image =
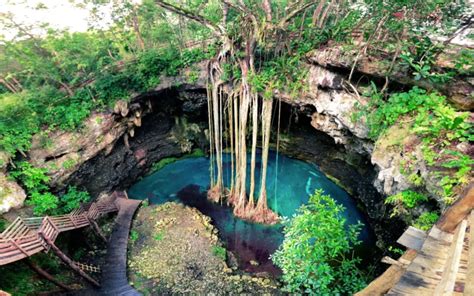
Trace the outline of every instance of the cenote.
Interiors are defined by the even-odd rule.
[[[167,165],[133,185],[128,191],[130,197],[136,199],[143,199],[148,198],[151,204],[160,204],[171,201],[176,201],[198,209],[204,214],[212,218],[213,224],[218,228],[220,237],[225,244],[227,249],[236,255],[240,268],[248,273],[266,272],[276,276],[280,274],[280,270],[272,264],[270,257],[283,241],[283,225],[279,223],[275,225],[265,225],[248,222],[235,217],[232,213],[232,208],[222,204],[211,203],[206,197],[210,182],[209,171],[210,160],[207,156],[182,159]],[[270,151],[267,182],[268,200],[268,206],[282,217],[291,217],[301,205],[307,203],[310,195],[317,189],[321,189],[339,203],[345,207],[344,217],[348,224],[355,224],[359,221],[364,224],[359,237],[362,243],[355,251],[360,257],[366,257],[374,242],[373,235],[363,214],[349,194],[326,177],[315,165]],[[231,165],[229,154],[224,154],[223,161],[225,171],[224,182],[229,185]],[[260,168],[260,151],[258,151],[256,168]],[[250,263],[255,260],[259,265]]]

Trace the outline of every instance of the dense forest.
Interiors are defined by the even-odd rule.
[[[105,122],[101,114],[132,114],[138,98],[156,93],[159,87],[173,81],[169,87],[177,92],[184,85],[204,84],[206,103],[205,135],[207,148],[191,155],[210,157],[210,183],[206,196],[212,202],[230,205],[234,216],[253,223],[284,225],[284,241],[271,258],[282,273],[279,292],[348,295],[363,289],[380,271],[380,267],[365,268],[353,251],[360,243],[361,224],[347,226],[342,214],[345,208],[320,189],[287,220],[268,201],[274,190],[267,188],[272,151],[279,152],[288,136],[283,129],[286,114],[281,104],[293,105],[295,110],[307,108],[304,98],[318,102],[320,93],[343,93],[353,101],[343,109],[332,99],[327,111],[317,103],[310,120],[313,127],[333,138],[333,144],[360,156],[341,159],[356,168],[359,157],[379,167],[373,184],[383,199],[380,209],[363,204],[364,211],[381,211],[384,219],[428,231],[472,182],[473,164],[473,70],[474,61],[472,21],[473,6],[466,1],[424,0],[287,0],[141,0],[76,0],[70,5],[88,12],[88,30],[79,32],[54,27],[44,23],[24,23],[12,12],[1,12],[0,18],[0,214],[23,205],[8,206],[10,194],[20,190],[27,196],[23,206],[37,217],[66,214],[98,197],[85,186],[57,177],[83,171],[84,163],[99,154],[99,150],[84,159],[79,156],[64,158],[73,148],[60,146],[56,140],[64,135],[86,133],[94,124],[100,126]],[[21,294],[34,294],[40,289],[52,289],[47,283],[28,285],[32,273],[23,267],[18,276],[6,265],[6,281],[0,279],[0,290]],[[404,252],[391,241],[378,238],[379,252],[397,256]],[[137,113],[140,121],[123,128],[126,147],[147,118]],[[191,157],[188,152],[157,160],[151,170],[156,171],[182,157]],[[70,275],[63,275],[50,257],[37,260],[62,279],[69,280]],[[166,113],[169,107],[160,101],[146,111]],[[43,161],[34,160],[42,151],[61,151]],[[13,220],[6,214],[0,220],[1,232]],[[34,10],[47,10],[49,5],[38,2]],[[96,145],[102,147],[102,135],[94,135]],[[318,121],[318,113],[335,119]],[[188,136],[183,127],[175,138]],[[75,147],[78,155],[85,149]]]

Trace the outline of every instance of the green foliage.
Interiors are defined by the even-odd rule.
[[[416,113],[423,113],[428,112],[441,105],[445,107],[445,98],[434,92],[428,93],[424,90],[417,87],[412,88],[409,92],[397,93],[392,94],[387,101],[384,101],[382,94],[378,93],[374,84],[372,84],[372,90],[371,99],[368,106],[362,110],[362,113],[367,116],[367,122],[370,130],[369,137],[375,140],[388,128],[400,119],[403,115],[413,115]]]
[[[455,194],[454,187],[468,183],[473,164],[470,157],[459,152],[451,151],[458,142],[469,142],[474,140],[472,132],[472,125],[469,121],[469,112],[459,112],[446,102],[445,97],[435,92],[429,93],[417,87],[413,88],[407,92],[392,94],[386,102],[382,94],[378,93],[374,85],[368,106],[359,109],[357,113],[353,114],[354,119],[366,116],[369,129],[369,137],[376,141],[391,125],[402,121],[410,127],[409,131],[423,138],[421,148],[424,159],[429,166],[440,166],[451,169],[453,172],[446,171],[440,178],[440,185],[443,190],[442,194],[447,204],[453,203]],[[421,186],[423,181],[419,174],[407,172],[409,181],[416,186]],[[442,163],[445,158],[449,158],[449,163]]]
[[[212,248],[212,253],[217,257],[223,260],[226,260],[227,256],[227,252],[225,248],[221,246],[217,245],[214,245]]]
[[[2,218],[0,218],[0,233],[4,231],[6,229],[7,225],[7,221]]]
[[[439,218],[439,214],[435,212],[424,212],[414,221],[413,226],[424,231],[428,231],[437,221]]]
[[[33,211],[35,215],[40,216],[51,213],[58,208],[58,198],[47,190],[49,190],[48,182],[51,179],[46,175],[47,169],[35,167],[26,161],[16,162],[16,169],[10,172],[10,177],[11,177],[19,181],[26,187],[29,198],[26,202],[26,204],[33,206]]]
[[[167,165],[175,162],[180,158],[174,157],[168,157],[162,159],[157,162],[154,163],[151,168],[149,173],[153,173],[158,171],[160,170]]]
[[[347,226],[342,214],[344,210],[343,206],[339,205],[328,195],[324,195],[322,190],[318,190],[310,198],[309,203],[300,207],[292,219],[286,222],[284,230],[285,236],[284,242],[272,257],[273,262],[283,270],[283,279],[285,283],[285,291],[292,293],[301,293],[323,295],[329,295],[352,294],[365,286],[364,277],[357,267],[361,260],[353,257],[351,251],[352,247],[359,244],[358,236],[362,224]]]
[[[132,243],[134,243],[138,240],[139,236],[139,234],[136,230],[132,230],[130,233],[130,239]]]
[[[421,202],[425,202],[429,199],[424,195],[420,193],[410,190],[405,190],[394,195],[389,196],[385,201],[386,204],[390,204],[394,206],[394,209],[392,210],[391,217],[400,215],[406,213],[408,209],[412,209],[416,206]]]
[[[64,213],[68,213],[78,208],[82,203],[86,203],[90,200],[90,196],[88,192],[87,191],[83,191],[77,190],[77,186],[69,186],[66,194],[63,195],[60,200],[61,204],[61,211]]]
[[[74,186],[69,186],[66,193],[60,199],[49,191],[48,183],[50,179],[50,177],[46,175],[48,169],[35,167],[26,161],[16,162],[16,169],[10,172],[10,176],[23,184],[27,190],[29,198],[26,204],[33,206],[34,214],[38,216],[56,214],[63,214],[68,213],[80,206],[80,204],[90,200],[90,195],[85,191],[80,191]]]
[[[415,80],[426,79],[434,83],[445,83],[454,77],[455,73],[451,71],[443,72],[433,68],[435,63],[435,56],[442,50],[442,46],[433,44],[428,36],[424,36],[424,38],[414,37],[399,57],[412,69],[412,74]]]
[[[48,169],[35,167],[26,161],[22,161],[15,164],[16,168],[10,172],[10,176],[15,179],[21,182],[25,186],[27,190],[33,192],[37,192],[44,191],[48,189],[48,184],[50,177],[46,175]]]
[[[402,249],[396,247],[390,246],[389,245],[388,250],[391,252],[398,255],[402,255],[404,253]]]
[[[58,208],[59,199],[53,194],[49,192],[41,192],[33,191],[30,196],[26,203],[29,205],[33,206],[33,211],[36,216],[42,216],[51,213]]]
[[[158,233],[153,237],[155,239],[153,240],[159,241],[163,240],[165,234],[164,230],[162,231],[161,231]]]
[[[45,291],[53,291],[57,289],[55,285],[41,277],[31,269],[23,262],[14,262],[0,267],[0,274],[3,274],[0,278],[0,285],[1,289],[14,295],[26,296],[29,295],[37,295]],[[67,285],[75,281],[74,275],[62,268],[60,261],[54,254],[39,253],[30,259],[31,260],[58,280]]]
[[[446,161],[441,164],[443,167],[455,170],[454,174],[447,174],[440,180],[440,184],[443,190],[447,204],[451,204],[454,200],[453,196],[454,192],[453,190],[456,185],[461,184],[465,184],[469,183],[470,179],[470,175],[473,170],[474,160],[468,155],[466,155],[458,151],[447,150],[443,153],[448,156],[450,159]]]

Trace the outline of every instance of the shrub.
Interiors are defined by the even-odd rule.
[[[217,257],[223,260],[226,260],[227,256],[227,252],[225,248],[221,246],[217,245],[216,245],[212,247],[212,253]]]
[[[132,230],[130,233],[130,239],[132,242],[133,243],[138,240],[139,236],[139,234],[136,230]]]
[[[31,193],[30,198],[27,202],[28,205],[32,205],[34,207],[33,211],[36,216],[40,216],[48,214],[51,214],[58,206],[58,198],[53,194],[49,192],[42,193],[35,191]]]
[[[360,244],[358,237],[361,228],[361,224],[346,226],[346,220],[342,216],[345,207],[338,205],[329,195],[324,195],[322,190],[318,190],[310,198],[309,203],[300,207],[292,218],[287,221],[284,229],[285,237],[282,245],[272,257],[273,262],[283,270],[283,279],[286,285],[285,290],[291,293],[302,293],[322,295],[352,294],[365,286],[364,276],[356,266],[361,260],[353,257],[351,250],[353,246]]]
[[[16,169],[10,172],[10,176],[15,179],[20,181],[29,191],[36,191],[38,192],[49,189],[47,183],[48,183],[50,179],[46,174],[48,169],[35,167],[27,161],[23,161],[15,163]]]
[[[412,209],[421,202],[429,201],[428,200],[427,196],[411,190],[406,190],[390,196],[385,200],[386,204],[394,205],[394,209],[392,210],[391,217],[407,213],[407,209]]]
[[[82,203],[88,202],[90,200],[90,196],[88,192],[87,191],[83,191],[77,190],[77,187],[73,186],[69,186],[66,194],[64,194],[61,198],[61,211],[65,213],[68,213],[75,209],[77,209],[81,204]]]
[[[430,229],[438,219],[439,218],[439,214],[435,212],[424,212],[414,221],[413,226],[424,231],[426,231]]]
[[[6,229],[7,225],[7,221],[1,218],[0,219],[0,233],[4,231]]]

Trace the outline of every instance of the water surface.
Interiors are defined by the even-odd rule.
[[[149,198],[151,204],[160,204],[170,201],[177,201],[196,208],[206,215],[211,217],[214,225],[218,228],[220,237],[226,243],[226,248],[236,254],[240,267],[244,270],[250,272],[268,272],[274,275],[278,275],[280,271],[272,263],[269,257],[283,241],[282,224],[270,226],[246,222],[232,215],[232,209],[223,205],[207,202],[206,193],[210,185],[209,168],[209,158],[201,157],[179,160],[144,178],[129,189],[128,193],[131,198],[140,199]],[[281,216],[291,217],[300,206],[308,202],[309,196],[317,189],[322,189],[335,200],[346,208],[344,215],[348,224],[355,224],[359,221],[367,225],[366,220],[356,205],[355,201],[343,190],[326,177],[315,165],[271,152],[269,158],[267,182],[267,191],[269,207]],[[229,154],[224,154],[225,183],[229,185],[231,164]],[[370,245],[372,240],[370,231],[366,225],[362,230],[360,238],[366,245]],[[258,181],[261,164],[258,154],[256,168]],[[250,260],[258,261],[259,266],[251,265]]]

